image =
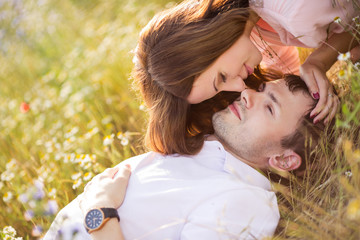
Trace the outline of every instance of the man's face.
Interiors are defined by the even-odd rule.
[[[215,135],[223,144],[228,150],[242,159],[250,165],[261,168],[268,168],[268,157],[282,153],[281,139],[293,133],[296,129],[300,120],[311,107],[312,103],[312,99],[305,93],[299,91],[294,93],[290,92],[283,79],[269,82],[262,86],[258,92],[254,90],[247,89],[242,92],[240,98],[223,110],[213,115],[213,124],[215,131]]]

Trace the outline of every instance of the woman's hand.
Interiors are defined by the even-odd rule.
[[[329,81],[326,75],[326,68],[321,62],[317,61],[312,61],[311,54],[308,58],[300,68],[300,75],[307,85],[310,93],[314,99],[319,99],[319,100],[315,108],[311,111],[310,116],[314,118],[314,123],[318,122],[325,118],[324,123],[328,123],[335,115],[339,107],[340,100],[334,92],[332,84]]]
[[[332,86],[326,76],[326,72],[336,61],[339,53],[344,53],[358,45],[358,41],[354,41],[354,37],[351,33],[344,31],[345,32],[332,34],[327,41],[322,43],[320,47],[310,54],[304,63],[300,68],[300,75],[306,83],[312,96],[319,101],[311,113],[311,116],[315,117],[313,122],[315,123],[325,118],[324,122],[327,123],[334,117],[340,104],[338,97],[334,94]],[[355,61],[359,56],[355,55],[360,51],[356,48],[352,51],[353,55],[352,60]]]
[[[85,215],[87,211],[93,208],[100,207],[104,207],[119,208],[123,201],[125,196],[129,178],[131,173],[130,166],[126,165],[121,167],[116,167],[107,169],[102,173],[96,176],[85,186],[84,191],[79,202],[80,207],[84,215]]]

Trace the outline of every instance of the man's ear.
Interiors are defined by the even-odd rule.
[[[292,150],[288,149],[284,151],[282,155],[275,155],[269,158],[269,165],[274,168],[281,171],[289,171],[294,170],[300,167],[302,160],[300,156]]]

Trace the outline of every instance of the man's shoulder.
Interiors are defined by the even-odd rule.
[[[124,164],[125,163],[127,164],[131,162],[135,162],[143,160],[148,158],[152,155],[162,155],[154,152],[149,151],[151,152],[147,152],[134,156],[133,156],[120,162],[118,165]]]
[[[158,153],[150,151],[139,155],[134,156],[120,162],[117,166],[122,166],[126,164],[129,164],[131,167],[132,171],[134,171],[136,169],[150,164],[156,160],[162,159],[167,156],[160,153]]]
[[[215,196],[213,201],[220,203],[224,202],[228,205],[235,205],[233,206],[239,205],[246,206],[249,208],[265,208],[262,210],[269,209],[278,209],[276,196],[274,192],[255,187],[241,187],[239,188],[226,190]]]
[[[203,146],[200,151],[196,154],[192,155],[175,154],[171,154],[167,155],[156,152],[151,151],[134,156],[120,162],[119,164],[123,164],[125,162],[127,164],[131,162],[141,161],[146,160],[153,159],[171,159],[175,158],[176,159],[187,158],[191,159],[196,158],[202,158],[207,156],[208,155],[212,155],[214,151],[219,150],[223,150],[224,152],[224,149],[222,145],[219,141],[205,141]]]
[[[189,217],[189,224],[185,227],[186,231],[190,231],[195,226],[191,226],[191,224],[209,226],[210,229],[218,229],[222,226],[226,226],[225,231],[229,234],[248,239],[248,236],[254,236],[255,239],[261,238],[265,236],[271,236],[274,232],[280,217],[275,194],[265,190],[249,188],[239,188],[226,191],[209,198],[199,204],[192,212]]]
[[[218,189],[214,183],[213,187],[219,190],[208,195],[206,199],[203,199],[196,204],[198,206],[194,208],[194,214],[198,211],[202,212],[203,210],[208,211],[214,211],[215,216],[221,212],[225,218],[229,217],[231,219],[235,220],[239,218],[243,219],[256,217],[261,219],[265,217],[274,220],[279,218],[277,199],[275,193],[264,189],[247,185],[232,184],[232,182],[228,182],[228,187],[224,186],[222,190]]]

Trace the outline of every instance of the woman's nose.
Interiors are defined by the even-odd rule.
[[[246,85],[243,79],[239,76],[235,76],[228,80],[225,85],[223,91],[229,91],[242,92],[246,87]]]

